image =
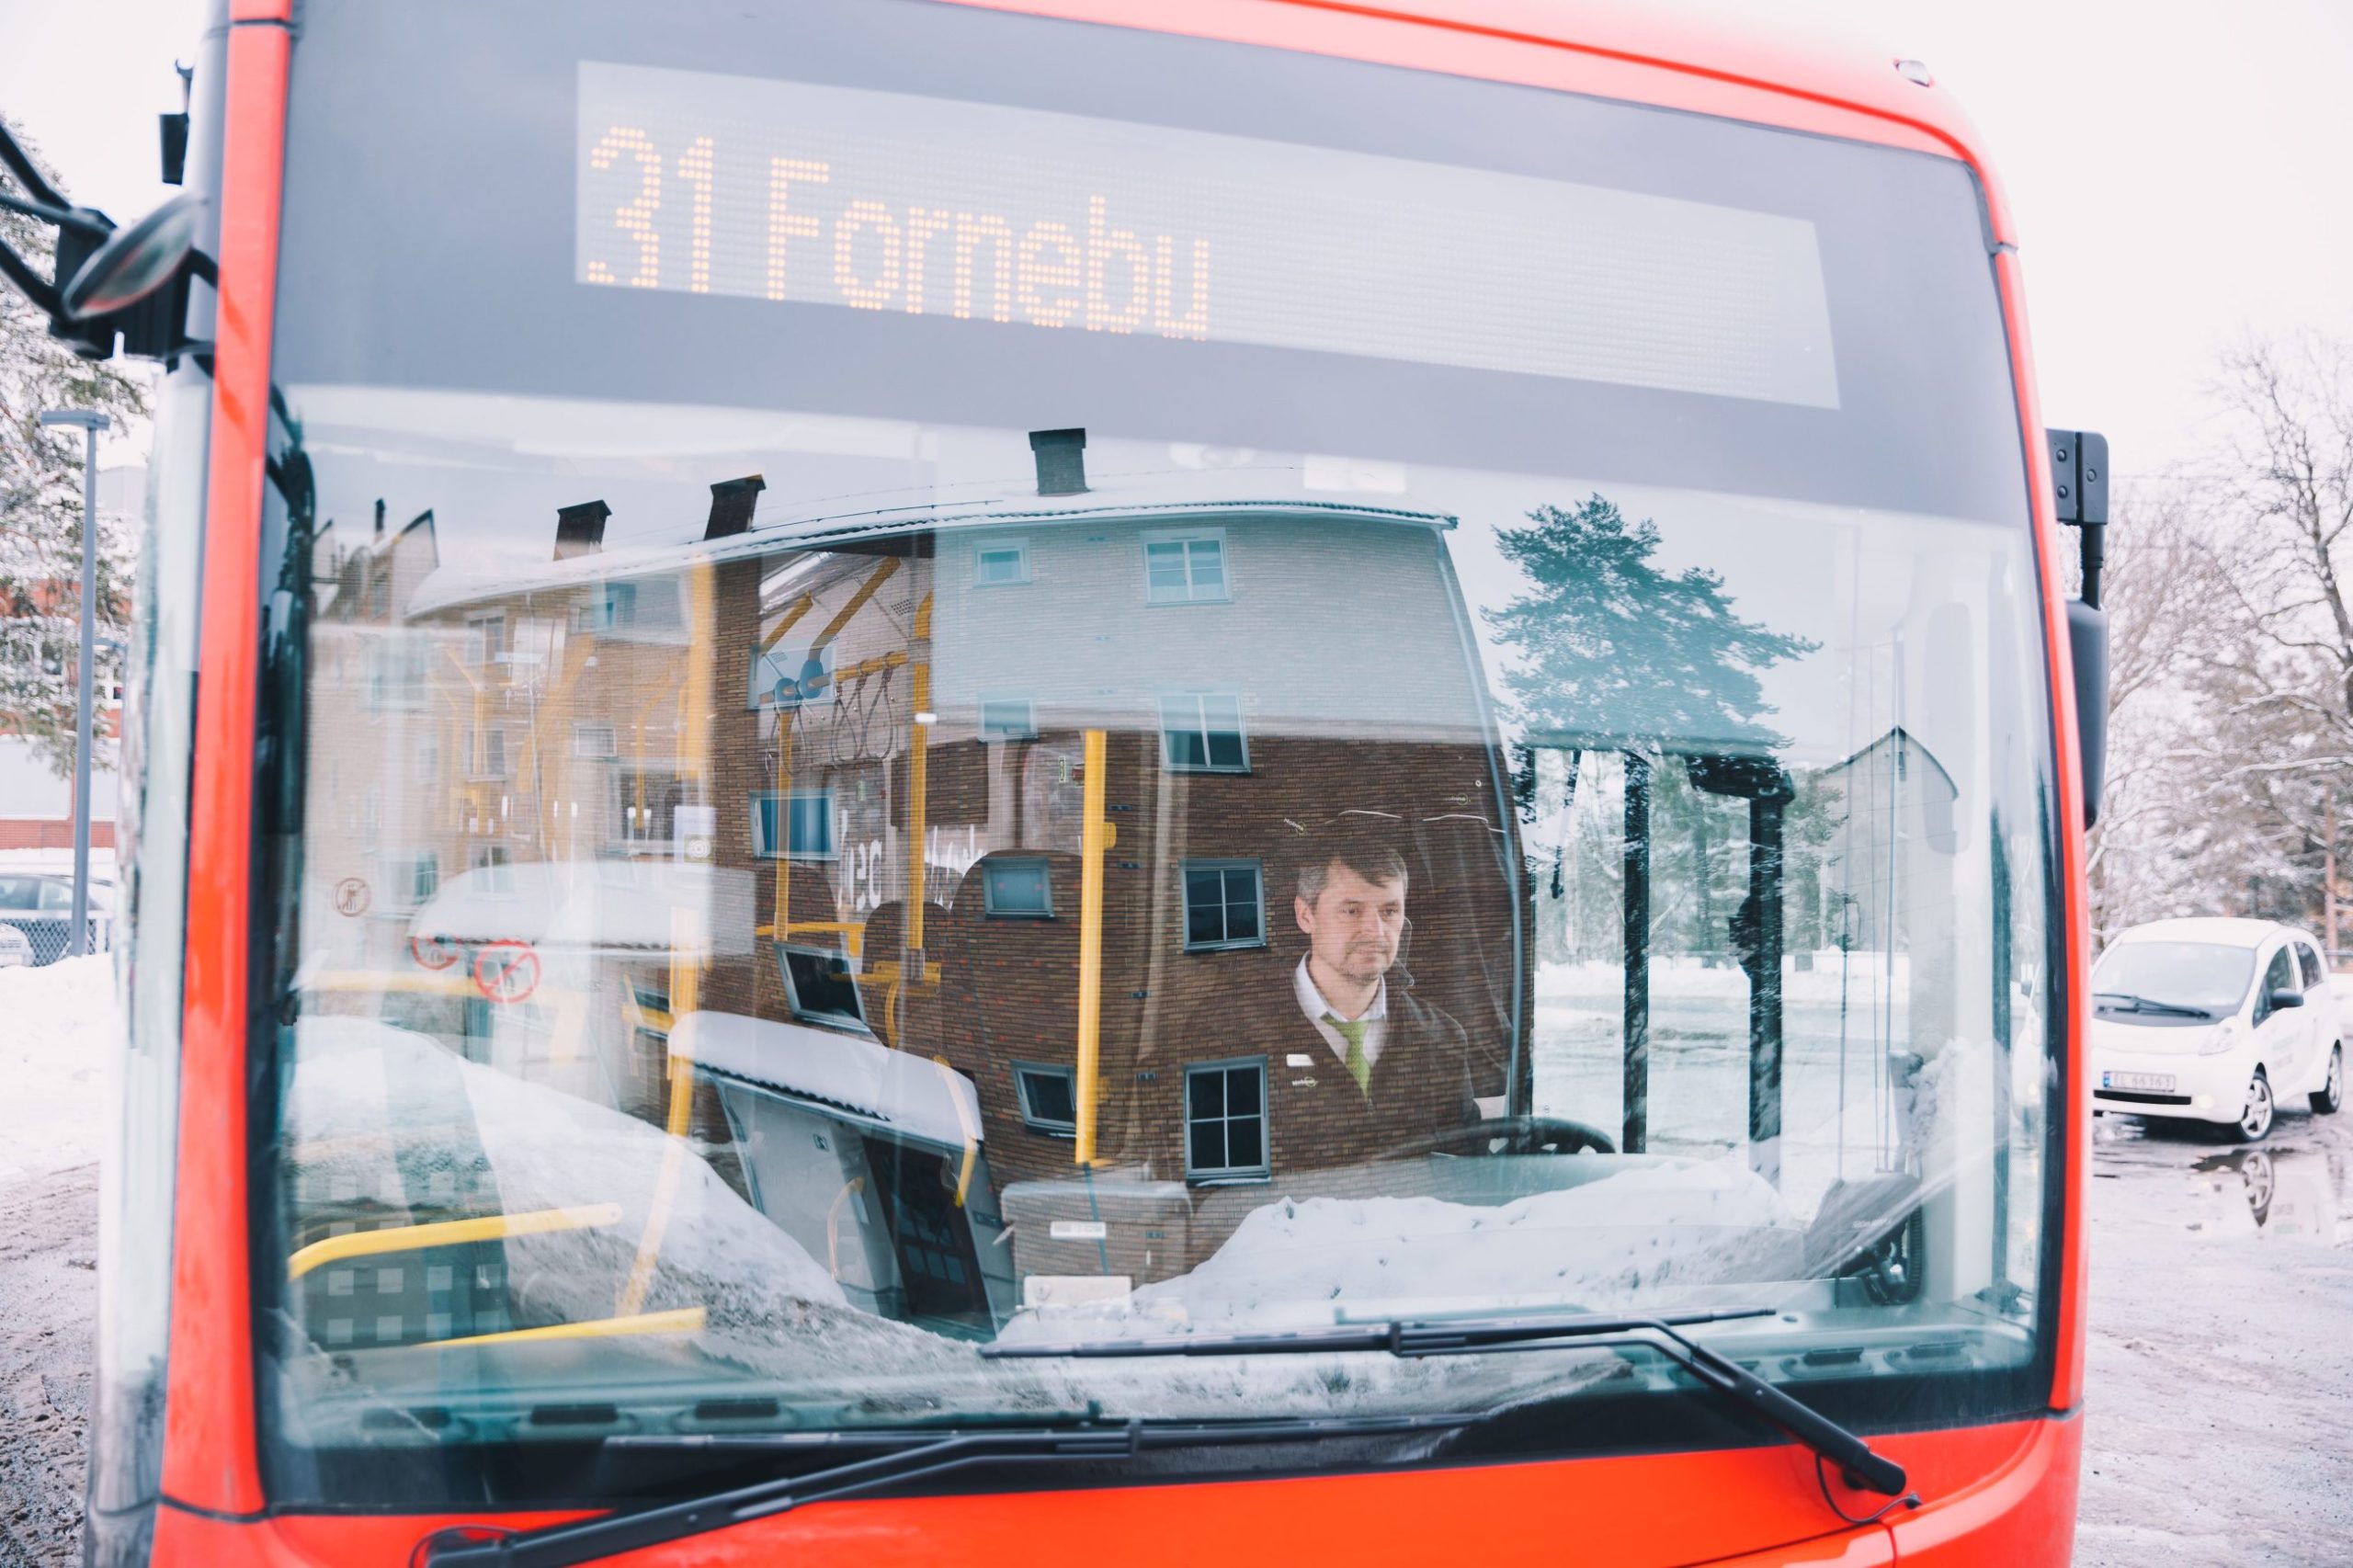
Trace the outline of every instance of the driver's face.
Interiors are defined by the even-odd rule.
[[[1404,928],[1406,882],[1404,877],[1386,882],[1371,882],[1343,864],[1336,862],[1328,868],[1324,887],[1314,903],[1295,896],[1295,917],[1300,929],[1309,937],[1313,956],[1320,965],[1357,983],[1370,984],[1395,963]]]

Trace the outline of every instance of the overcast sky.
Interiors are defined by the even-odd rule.
[[[1922,59],[1982,130],[2018,218],[2045,415],[2053,423],[2105,430],[2122,474],[2161,470],[2199,437],[2200,394],[2218,348],[2242,334],[2316,327],[2353,336],[2353,189],[2345,168],[2353,131],[2353,0],[1756,0],[1730,7],[1875,41],[1889,54]],[[156,181],[155,114],[179,105],[173,60],[188,58],[199,6],[190,0],[0,0],[0,109],[35,134],[76,196],[125,222],[168,194]]]

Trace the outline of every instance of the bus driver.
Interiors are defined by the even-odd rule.
[[[1474,1051],[1455,1018],[1416,997],[1398,960],[1405,929],[1409,871],[1396,847],[1369,836],[1323,835],[1310,840],[1298,866],[1292,915],[1309,947],[1279,991],[1240,999],[1205,1018],[1193,1038],[1216,1038],[1239,1052],[1262,1052],[1267,1057],[1274,1169],[1330,1168],[1475,1121],[1482,1112],[1476,1101],[1504,1093],[1501,1057]]]

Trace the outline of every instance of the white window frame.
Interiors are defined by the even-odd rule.
[[[1232,559],[1224,528],[1146,531],[1140,538],[1140,558],[1143,573],[1144,603],[1151,607],[1222,603],[1232,602],[1233,595]],[[1180,594],[1165,593],[1155,589],[1152,581],[1152,551],[1154,545],[1181,545],[1186,576],[1185,591]],[[1199,541],[1216,544],[1222,586],[1212,591],[1201,589],[1194,581],[1191,545]]]
[[[1033,580],[1028,538],[1001,536],[975,540],[973,546],[972,579],[974,588],[993,588],[1029,585]],[[983,576],[982,562],[985,555],[1011,551],[1016,557],[1016,575],[1000,579],[991,579]]]
[[[1070,1139],[1075,1137],[1076,1074],[1074,1068],[1025,1061],[1015,1061],[1008,1063],[1016,1084],[1017,1108],[1024,1126],[1030,1131],[1056,1138]],[[1074,1118],[1067,1121],[1040,1114],[1032,1105],[1028,1074],[1060,1079],[1070,1085]]]
[[[1050,859],[1042,856],[1005,856],[984,858],[981,862],[984,918],[1003,920],[1051,920],[1054,916]],[[991,875],[991,869],[1017,867],[1035,867],[1042,874],[1045,895],[1043,908],[1000,908],[996,903],[995,891]]]
[[[1263,860],[1245,858],[1205,858],[1183,859],[1179,868],[1179,893],[1184,926],[1184,951],[1207,952],[1264,949],[1267,945],[1266,875]],[[1189,897],[1191,874],[1199,871],[1215,871],[1221,875],[1219,908],[1222,927],[1228,901],[1224,896],[1224,874],[1247,869],[1255,878],[1257,915],[1257,936],[1250,937],[1235,937],[1229,934],[1210,941],[1194,941],[1191,933],[1192,904]]]
[[[1165,772],[1247,774],[1250,769],[1245,701],[1241,691],[1229,689],[1192,689],[1160,693],[1157,699],[1163,767]],[[1231,699],[1234,709],[1234,733],[1241,752],[1239,763],[1228,765],[1211,761],[1210,737],[1212,733],[1206,717],[1207,699]],[[1203,761],[1198,765],[1177,762],[1168,743],[1171,733],[1193,733],[1200,738]],[[1171,724],[1170,704],[1191,704],[1195,726],[1188,731],[1176,729]]]
[[[468,763],[468,778],[473,781],[492,781],[511,778],[512,760],[509,755],[507,727],[502,722],[474,726],[470,737]],[[488,741],[496,736],[496,767],[490,766]]]
[[[470,846],[468,853],[468,872],[482,871],[504,873],[480,878],[474,890],[484,898],[503,898],[515,896],[517,889],[513,868],[515,863],[511,846],[503,843],[481,843]]]
[[[830,862],[837,858],[835,792],[830,787],[796,788],[783,792],[772,790],[754,792],[749,805],[750,829],[755,858]],[[825,842],[824,850],[792,850],[790,846],[791,817],[790,801],[818,801],[823,802]],[[771,843],[768,829],[764,822],[762,806],[769,801],[780,802],[776,817],[777,830],[787,841],[781,848]]]
[[[610,760],[618,757],[618,726],[610,722],[576,722],[574,726],[574,756],[578,759],[596,760]],[[587,738],[599,733],[608,738],[602,747],[593,747],[586,744]]]
[[[1267,1057],[1256,1056],[1187,1063],[1184,1072],[1182,1119],[1187,1180],[1195,1186],[1264,1182],[1271,1178],[1271,1121]],[[1196,1166],[1193,1162],[1193,1132],[1197,1122],[1192,1108],[1191,1085],[1195,1077],[1213,1072],[1222,1074],[1240,1069],[1255,1069],[1259,1078],[1259,1107],[1256,1113],[1261,1148],[1259,1162],[1249,1165]],[[1226,1124],[1237,1119],[1230,1112],[1214,1119]]]

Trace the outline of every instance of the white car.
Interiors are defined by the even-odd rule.
[[[2344,1033],[2336,987],[2309,933],[2254,918],[2195,918],[2156,922],[2128,929],[2102,954],[2094,968],[2091,1066],[2094,1108],[2158,1119],[2186,1119],[2229,1126],[2241,1142],[2256,1142],[2269,1132],[2278,1105],[2303,1100],[2319,1115],[2336,1112],[2343,1096]]]
[[[32,966],[34,955],[30,940],[22,931],[5,922],[0,922],[0,968]]]

